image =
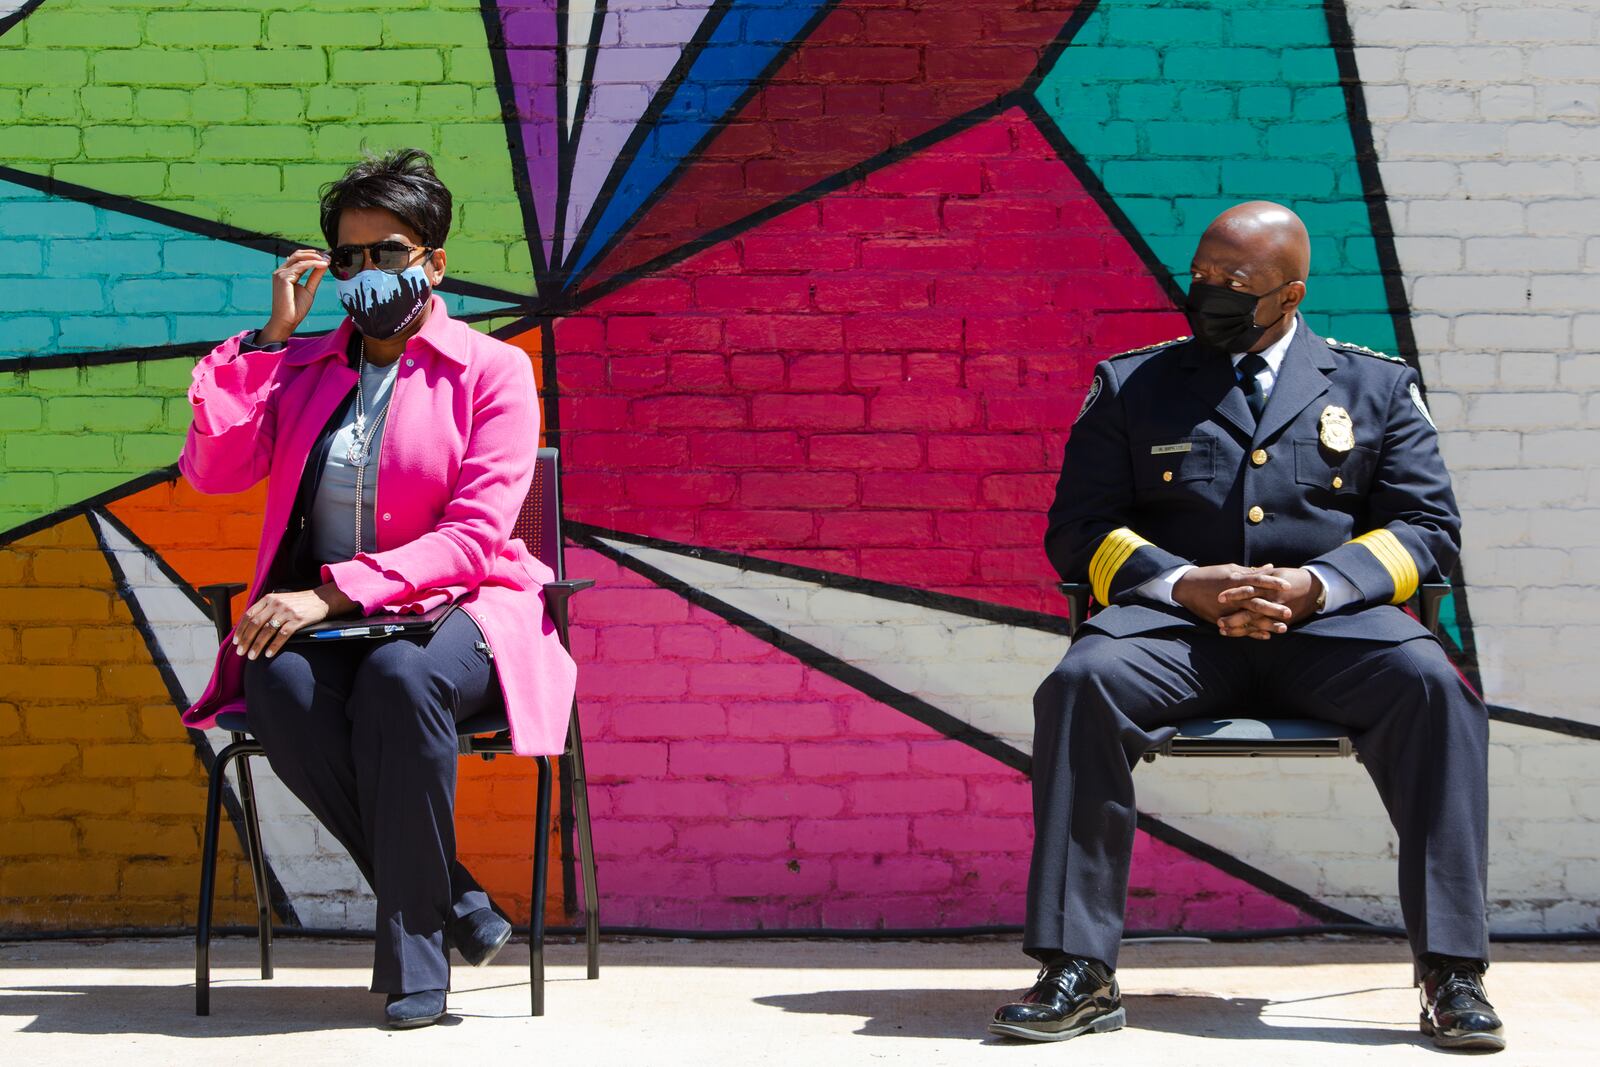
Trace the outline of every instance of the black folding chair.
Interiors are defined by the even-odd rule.
[[[1349,730],[1319,719],[1235,717],[1189,719],[1177,724],[1175,736],[1143,754],[1144,761],[1152,762],[1158,757],[1347,757],[1356,754]],[[1451,587],[1446,583],[1422,585],[1408,605],[1433,635],[1439,636],[1441,606]],[[1092,590],[1088,583],[1061,583],[1059,587],[1069,602],[1069,637],[1075,637],[1078,629],[1087,620]]]
[[[251,736],[245,713],[225,713],[217,717],[217,726],[230,732],[231,742],[217,754],[210,768],[196,937],[196,1015],[210,1015],[210,969],[209,948],[222,802],[227,767],[235,763],[244,820],[244,843],[255,883],[262,979],[272,978],[270,905],[249,757],[265,755],[261,744]],[[512,532],[555,573],[556,580],[543,586],[547,607],[563,647],[569,648],[570,598],[595,584],[592,579],[565,579],[557,449],[538,449],[534,480]],[[574,699],[565,753],[561,755],[565,793],[571,799],[582,875],[588,979],[599,977],[599,925],[597,884],[580,721]],[[532,1016],[544,1015],[544,899],[548,870],[553,770],[548,756],[533,757],[537,773],[530,940],[530,972]],[[459,751],[464,755],[477,755],[486,760],[513,752],[505,712],[495,711],[458,724]],[[199,591],[208,602],[220,643],[231,630],[231,599],[247,586],[230,583],[202,586]]]

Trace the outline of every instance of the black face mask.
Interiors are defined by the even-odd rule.
[[[1287,312],[1282,313],[1273,321],[1264,325],[1255,323],[1255,312],[1259,301],[1284,287],[1279,286],[1267,293],[1256,295],[1222,286],[1192,281],[1186,298],[1185,313],[1195,339],[1207,347],[1229,354],[1250,350]]]

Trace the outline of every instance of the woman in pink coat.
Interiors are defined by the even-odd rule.
[[[450,318],[432,289],[444,275],[452,199],[423,152],[408,150],[360,163],[322,192],[321,221],[330,251],[298,250],[273,274],[273,311],[265,328],[223,342],[196,366],[190,397],[195,412],[179,468],[201,492],[233,493],[269,478],[265,523],[247,609],[219,656],[211,683],[184,721],[204,728],[222,711],[244,709],[276,773],[347,848],[375,890],[378,911],[373,991],[387,993],[386,1018],[392,1027],[426,1026],[443,1015],[448,980],[447,936],[470,964],[486,964],[512,932],[455,856],[456,723],[503,706],[519,754],[553,754],[561,751],[576,673],[544,611],[541,587],[554,576],[509,534],[532,479],[539,430],[535,386],[527,355]],[[381,640],[287,640],[302,628],[339,616],[423,612],[456,604],[432,633]],[[349,318],[329,336],[293,339],[326,273],[333,273]]]

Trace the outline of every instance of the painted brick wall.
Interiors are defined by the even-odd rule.
[[[169,692],[144,647],[87,519],[79,518],[11,544],[0,555],[6,589],[0,644],[0,838],[0,928],[178,927],[192,922],[206,777],[190,738],[173,716]],[[251,879],[235,838],[223,837],[224,854],[218,880],[218,915],[221,922],[254,921]]]
[[[1466,558],[1485,684],[1494,700],[1600,723],[1600,674],[1592,653],[1600,628],[1600,479],[1593,460],[1600,443],[1600,238],[1595,237],[1600,216],[1600,14],[1589,3],[1474,3],[1395,7],[1361,0],[1351,4],[1371,116],[1434,407],[1465,511]]]
[[[210,500],[163,479],[188,420],[184,390],[195,353],[259,321],[274,257],[315,235],[314,190],[366,147],[425,146],[458,197],[449,305],[535,360],[550,441],[562,447],[570,572],[601,579],[578,603],[575,636],[607,923],[690,928],[958,926],[1019,920],[1030,836],[1026,776],[1032,688],[1065,647],[1039,537],[1065,438],[1096,359],[1184,332],[1172,286],[1203,223],[1227,203],[1264,195],[1292,203],[1316,233],[1311,323],[1334,336],[1419,357],[1467,518],[1463,595],[1451,606],[1452,645],[1504,712],[1493,728],[1493,923],[1502,930],[1600,928],[1600,796],[1588,645],[1595,583],[1594,375],[1595,13],[1584,3],[1059,0],[1018,10],[1010,0],[772,0],[340,4],[49,0],[0,12],[0,664],[0,926],[82,927],[187,922],[203,757],[225,739],[181,731],[174,712],[202,683],[215,642],[194,587],[244,575],[259,531],[260,492]],[[1394,923],[1394,840],[1363,771],[1351,761],[1167,762],[1145,767],[1129,924],[1149,928],[1277,927],[1351,916]],[[350,863],[268,772],[258,772],[282,920],[326,927],[370,924],[373,903]],[[529,776],[516,760],[464,767],[459,816],[463,857],[516,917],[528,913]],[[558,864],[542,903],[553,920],[572,914]],[[241,918],[250,890],[229,859],[226,915]],[[326,300],[307,329],[338,320]]]
[[[432,3],[248,4],[219,0],[184,5],[68,2],[40,6],[0,37],[0,164],[12,173],[0,173],[0,313],[7,323],[0,360],[33,363],[29,377],[0,382],[0,429],[11,442],[0,466],[0,528],[9,528],[89,497],[174,459],[187,424],[187,369],[181,361],[130,362],[83,376],[73,354],[146,349],[203,351],[218,338],[263,318],[270,305],[263,279],[283,245],[325,245],[307,201],[364,150],[407,144],[427,149],[460,200],[449,256],[458,276],[515,295],[532,293],[532,264],[510,178],[508,151],[477,3]],[[340,314],[326,289],[307,328],[335,324]],[[107,208],[105,196],[137,200],[142,214]]]

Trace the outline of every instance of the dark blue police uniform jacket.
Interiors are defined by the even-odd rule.
[[[1301,321],[1283,359],[1258,426],[1249,409],[1230,359],[1185,338],[1103,360],[1068,441],[1045,541],[1049,558],[1065,581],[1088,581],[1100,606],[1084,628],[1117,637],[1201,625],[1192,613],[1135,595],[1136,587],[1180,564],[1324,565],[1347,578],[1361,595],[1355,604],[1296,623],[1296,633],[1395,642],[1426,635],[1426,629],[1399,608],[1423,582],[1446,580],[1459,553],[1459,513],[1415,371],[1396,358],[1317,336]],[[1354,445],[1340,452],[1324,441],[1344,444],[1337,432],[1323,434],[1324,419],[1341,422],[1331,406],[1347,414]]]

